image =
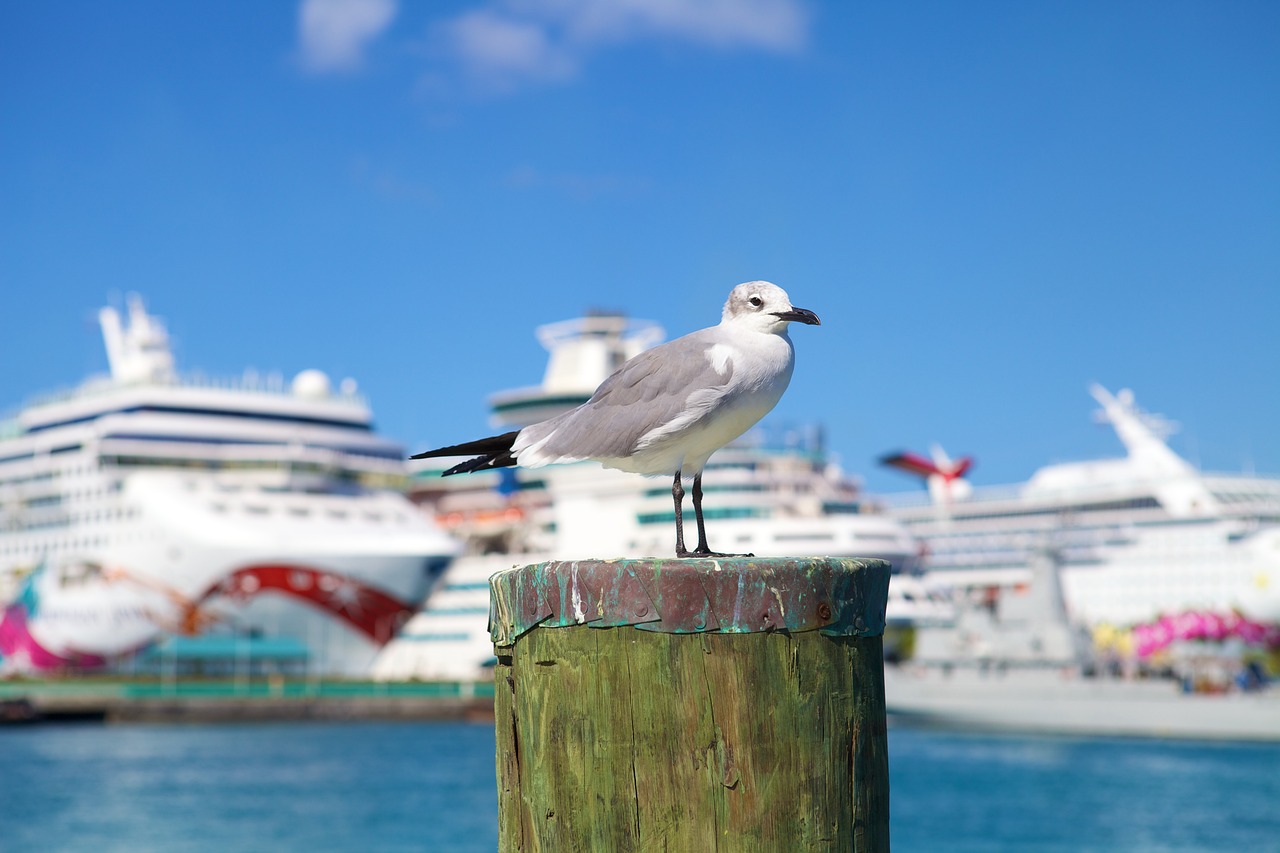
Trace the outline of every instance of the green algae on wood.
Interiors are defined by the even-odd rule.
[[[716,850],[888,850],[888,780],[881,643],[889,568],[882,560],[745,560],[589,561],[546,563],[494,575],[491,625],[499,658],[495,674],[500,849],[504,851],[617,850],[711,851]]]
[[[584,624],[599,628],[631,625],[647,630],[674,633],[784,631],[818,630],[832,636],[882,636],[890,566],[883,560],[835,559],[724,558],[671,560],[646,559],[554,561],[524,566],[498,573],[491,578],[490,632],[495,645],[509,645],[536,625],[556,627]]]

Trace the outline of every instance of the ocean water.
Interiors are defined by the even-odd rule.
[[[0,851],[493,851],[497,845],[492,726],[462,723],[278,723],[254,725],[53,725],[0,728]],[[1223,745],[1114,740],[991,737],[894,728],[890,732],[892,846],[898,851],[1280,851],[1280,745]]]

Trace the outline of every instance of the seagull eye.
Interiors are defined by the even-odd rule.
[[[753,296],[748,300],[750,304],[754,307],[758,308],[763,305],[763,300],[757,296]]]

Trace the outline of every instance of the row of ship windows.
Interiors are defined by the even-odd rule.
[[[228,460],[119,456],[104,456],[101,461],[106,465],[124,468],[151,467],[191,470],[214,471],[283,470],[293,473],[316,473],[372,487],[389,488],[403,488],[408,480],[404,474],[347,469],[323,464],[274,459],[270,460]],[[63,477],[70,477],[98,473],[99,469],[92,465],[40,471],[36,473],[0,478],[0,489],[52,482]]]
[[[7,532],[14,533],[60,529],[70,527],[72,523],[70,519],[64,516],[50,519],[41,519],[26,521],[11,521],[2,528]]]
[[[295,518],[308,518],[314,515],[318,516],[322,514],[325,518],[336,521],[347,521],[354,517],[368,522],[385,523],[390,520],[402,525],[409,521],[409,517],[403,513],[386,514],[381,512],[367,511],[355,513],[342,509],[329,508],[322,510],[299,506],[284,507],[283,514]],[[262,516],[270,516],[280,511],[264,504],[244,504],[233,507],[247,515]],[[221,502],[209,503],[209,509],[218,514],[226,514],[234,510],[232,506]]]
[[[985,527],[973,530],[950,530],[942,525],[913,524],[911,529],[917,536],[939,542],[986,540],[1000,541],[1017,538],[1042,538],[1047,531],[1068,535],[1075,540],[1093,537],[1093,541],[1102,541],[1106,539],[1129,539],[1138,532],[1161,531],[1158,535],[1162,539],[1183,541],[1199,539],[1206,541],[1219,539],[1219,534],[1199,528],[1184,531],[1161,529],[1164,525],[1151,522],[1137,522],[1130,524],[1072,524],[1068,526],[1061,526],[1051,523],[1010,529]]]
[[[18,502],[30,506],[55,505],[65,502],[70,503],[81,500],[98,499],[120,490],[119,484],[105,489],[53,490],[42,490],[37,492],[30,489],[17,490],[0,487],[0,503]]]
[[[94,468],[84,467],[80,468],[54,469],[43,471],[27,476],[19,476],[0,478],[0,491],[20,489],[24,487],[50,485],[60,480],[74,480],[84,479],[89,475],[97,475],[101,472]],[[116,479],[116,488],[119,489],[119,481]]]
[[[0,464],[28,461],[38,458],[42,458],[55,456],[66,453],[81,450],[82,444],[71,444],[37,451],[33,451],[0,458]]]
[[[42,487],[46,488],[58,488],[54,484],[65,475],[69,477],[69,472],[49,472],[45,471],[37,475],[0,479],[0,493],[18,491],[29,491],[33,489],[38,490]]]
[[[920,538],[930,539],[936,542],[970,540],[1043,537],[1047,530],[1080,538],[1092,535],[1105,544],[1118,544],[1114,540],[1129,540],[1140,533],[1151,542],[1161,542],[1178,546],[1188,542],[1221,542],[1222,532],[1210,523],[1215,520],[1157,519],[1140,520],[1127,523],[1105,523],[1058,525],[1046,517],[1040,525],[1014,528],[999,526],[985,526],[972,530],[956,530],[947,526],[946,522],[918,521],[910,525],[911,531]],[[1248,518],[1250,524],[1266,525],[1280,523],[1280,516],[1260,516]],[[1256,527],[1249,527],[1244,534],[1235,534],[1230,538],[1239,538]]]
[[[261,421],[328,427],[365,432],[373,432],[373,423],[364,420],[315,417],[275,412],[246,411],[190,406],[177,406],[153,404],[142,404],[122,408],[97,411],[79,417],[33,425],[28,429],[28,433],[37,433],[62,427],[90,422],[111,414],[133,414],[148,413],[190,415],[205,417],[227,418],[250,421]],[[156,436],[145,436],[153,439],[162,437]]]
[[[81,490],[73,492],[57,492],[30,496],[23,498],[0,491],[0,507],[18,505],[22,506],[28,509],[43,509],[68,505],[73,505],[82,501],[101,499],[111,493],[119,490],[119,483],[112,488],[108,490]]]
[[[959,549],[930,551],[928,562],[930,568],[937,569],[947,566],[977,566],[988,567],[1024,565],[1031,551],[1030,547],[1011,546],[998,548],[965,550]],[[1139,553],[1124,553],[1123,558],[1126,563],[1147,566],[1153,565],[1168,566],[1188,558],[1187,550],[1183,549],[1170,549],[1162,551],[1154,550]],[[1075,544],[1062,547],[1062,557],[1069,562],[1077,561],[1089,562],[1103,559],[1103,552],[1087,544]],[[1205,550],[1205,559],[1220,563],[1238,563],[1251,559],[1249,555],[1233,551],[1219,552]]]
[[[1249,503],[1258,503],[1273,506],[1280,500],[1280,493],[1273,491],[1264,491],[1260,490],[1253,492],[1213,492],[1213,497],[1221,502],[1228,504]]]
[[[318,474],[344,482],[356,483],[367,488],[385,488],[401,490],[407,483],[407,478],[404,474],[349,469],[315,463],[275,459],[271,460],[221,460],[116,456],[103,458],[104,463],[113,463],[121,467],[154,467],[206,471],[247,471],[251,470],[284,471],[295,474]]]
[[[42,536],[39,541],[21,541],[0,545],[0,556],[36,556],[46,553],[58,553],[104,547],[109,543],[108,536],[84,536],[71,539],[59,539],[51,541]],[[113,537],[110,541],[119,541],[119,537]]]
[[[19,486],[31,483],[39,483],[52,481],[61,475],[61,471],[48,470],[25,476],[18,476],[0,479],[0,488],[8,486]]]
[[[768,508],[762,507],[731,507],[727,508],[708,508],[704,510],[704,519],[709,520],[721,519],[768,518],[770,514]],[[666,512],[637,514],[637,520],[641,525],[658,524],[669,524],[674,523],[675,517],[674,510]]]
[[[74,467],[55,468],[39,471],[34,473],[0,477],[0,489],[28,487],[32,485],[49,484],[61,481],[76,481],[86,479],[91,477],[95,478],[101,475],[101,470],[95,466],[72,466]]]
[[[1167,595],[1172,592],[1184,591],[1195,595],[1188,594],[1187,608],[1170,608],[1174,610],[1190,608],[1191,602],[1204,596],[1223,596],[1239,586],[1231,578],[1219,575],[1202,575],[1179,579],[1152,578],[1148,579],[1111,579],[1103,591],[1112,602],[1127,599],[1149,603],[1153,593]],[[1085,595],[1090,591],[1085,587]]]
[[[137,517],[139,513],[138,508],[125,508],[115,507],[91,512],[77,512],[54,514],[46,510],[37,512],[30,518],[0,511],[0,530],[11,533],[60,528],[75,525],[97,523],[116,523]]]
[[[82,501],[105,498],[110,492],[107,490],[83,490],[74,492],[54,492],[30,495],[17,495],[0,491],[0,505],[20,505],[31,508],[37,508],[75,504]]]
[[[1161,505],[1153,496],[1133,499],[1103,502],[1062,507],[1053,507],[1041,509],[1003,511],[987,513],[973,513],[963,512],[963,507],[957,507],[955,513],[956,518],[966,521],[985,519],[1002,519],[1019,517],[1042,516],[1057,517],[1083,513],[1138,509],[1158,509]]]
[[[703,491],[707,494],[718,492],[724,493],[733,492],[764,492],[768,490],[765,484],[741,484],[739,485],[725,485],[705,486]],[[665,497],[670,498],[672,491],[670,486],[647,489],[644,493],[645,497]]]

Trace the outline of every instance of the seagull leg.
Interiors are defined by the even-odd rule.
[[[676,558],[682,558],[692,556],[685,548],[682,523],[682,505],[684,494],[681,471],[676,470],[674,478],[672,493],[674,503],[676,534]]]
[[[700,471],[694,478],[692,489],[692,497],[699,539],[698,544],[691,556],[706,557],[753,557],[753,554],[730,554],[711,551],[708,546],[702,507],[702,487],[701,482],[702,474]]]

